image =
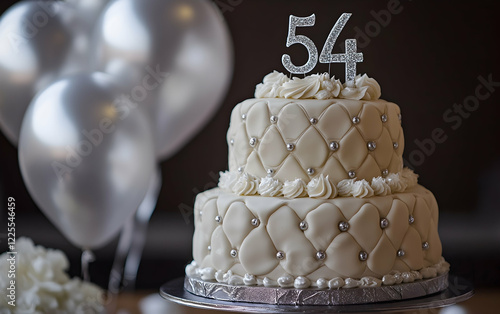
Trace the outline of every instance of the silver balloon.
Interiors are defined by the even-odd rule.
[[[127,84],[132,98],[143,106],[150,113],[158,160],[164,159],[172,155],[188,142],[213,115],[220,104],[230,83],[233,66],[232,44],[229,32],[219,11],[211,1],[205,0],[113,0],[106,8],[96,30],[95,53],[95,64],[97,69],[112,74]]]
[[[71,43],[62,67],[61,75],[73,74],[74,73],[91,71],[91,52],[94,48],[91,43],[91,39],[98,20],[104,8],[109,0],[66,0],[59,13],[63,24],[65,28],[69,33],[71,37]]]
[[[56,2],[26,1],[16,4],[7,10],[0,19],[0,127],[6,136],[13,144],[17,143],[21,124],[25,111],[34,95],[56,79],[60,72],[71,41],[70,35],[65,28],[58,13],[65,4]]]
[[[19,144],[19,161],[22,175],[30,194],[43,212],[74,245],[87,249],[99,247],[109,241],[132,216],[144,198],[153,174],[155,161],[154,145],[148,121],[142,112],[121,93],[120,89],[115,86],[111,76],[103,73],[82,74],[57,81],[35,97],[26,113],[22,126]]]

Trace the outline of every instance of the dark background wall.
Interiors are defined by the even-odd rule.
[[[295,64],[306,63],[305,49],[298,44],[286,49],[288,15],[306,16],[316,13],[316,26],[297,29],[297,33],[310,36],[320,51],[331,28],[342,12],[353,12],[352,16],[340,36],[338,43],[351,38],[358,38],[358,49],[364,53],[364,62],[358,65],[358,72],[376,78],[382,88],[382,98],[397,103],[402,109],[406,144],[404,158],[420,177],[418,181],[436,194],[441,211],[440,230],[444,245],[444,256],[454,264],[452,269],[482,285],[498,285],[500,253],[500,210],[497,197],[500,193],[500,145],[499,140],[500,84],[480,88],[481,93],[490,94],[475,102],[476,90],[483,80],[500,82],[498,47],[500,2],[494,1],[463,1],[313,0],[217,0],[234,39],[235,57],[234,77],[227,96],[213,120],[175,156],[161,164],[163,175],[163,187],[153,221],[157,231],[151,231],[139,280],[139,286],[153,288],[170,277],[182,276],[182,266],[189,261],[191,227],[188,214],[196,193],[216,185],[218,171],[227,169],[227,151],[225,137],[231,110],[238,102],[253,96],[255,86],[271,70],[286,71],[281,64],[281,55],[288,52]],[[78,253],[44,217],[32,201],[24,186],[18,166],[16,149],[0,134],[0,199],[3,220],[6,196],[13,196],[17,199],[18,236],[25,235],[35,238],[36,242],[65,250],[72,260],[71,274],[78,274]],[[92,269],[98,282],[104,284],[102,277],[109,273],[109,265],[115,243],[97,252],[98,261]],[[378,17],[395,2],[400,3],[387,20],[381,22]],[[343,64],[332,64],[331,73],[344,80]],[[318,64],[313,72],[328,72],[328,65]],[[1,1],[0,12],[4,11],[15,1]],[[173,241],[173,230],[183,235],[182,240]],[[333,52],[341,52],[337,43]],[[437,133],[442,134],[437,139],[432,136]]]

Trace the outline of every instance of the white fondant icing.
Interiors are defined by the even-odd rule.
[[[339,197],[332,199],[288,199],[281,197],[239,196],[216,189],[203,192],[195,203],[196,211],[204,211],[204,219],[195,219],[196,228],[193,244],[196,259],[200,268],[212,267],[217,270],[230,268],[239,276],[254,274],[258,282],[266,277],[270,280],[277,280],[281,274],[306,277],[311,281],[311,285],[316,286],[317,278],[315,272],[327,281],[342,274],[357,274],[354,280],[363,277],[369,266],[370,276],[382,279],[385,285],[391,282],[397,283],[417,277],[411,270],[422,269],[422,277],[428,277],[441,272],[448,268],[447,264],[432,270],[425,267],[438,263],[441,257],[441,247],[437,230],[437,205],[431,192],[418,185],[399,196],[389,195],[362,199],[351,197]],[[385,257],[393,250],[393,242],[406,249],[405,264],[412,265],[410,269],[390,258]],[[376,249],[366,249],[369,255],[367,263],[360,261],[356,243],[363,243],[368,246],[376,245]],[[419,223],[411,228],[403,229],[396,234],[392,231],[408,224],[407,210],[420,219],[415,220]],[[296,253],[290,252],[283,261],[277,261],[276,248],[296,248]],[[331,228],[343,221],[349,222],[350,226],[348,233],[339,233],[337,228]],[[317,251],[314,247],[324,248],[327,257],[320,262],[316,258]],[[229,280],[222,272],[215,272],[215,279],[223,282]],[[214,223],[214,216],[219,216],[227,225],[223,228]],[[250,222],[252,217],[260,217],[260,228],[255,228]],[[382,218],[390,219],[390,223],[383,231],[379,225]],[[235,258],[228,254],[233,247],[239,247],[240,254]],[[400,271],[384,275],[385,269],[396,269]],[[308,226],[304,231],[300,226],[300,222],[306,222]],[[422,223],[433,227],[421,231]],[[431,243],[427,251],[421,243]],[[212,245],[212,252],[205,252],[208,245]],[[192,268],[186,267],[187,272],[192,274]],[[401,275],[402,271],[409,272],[409,275]],[[241,225],[236,221],[241,216]],[[236,223],[238,227],[228,228]],[[300,270],[294,265],[301,265]],[[427,213],[424,219],[423,212]]]
[[[227,136],[229,147],[229,170],[236,172],[242,170],[259,178],[266,177],[268,168],[273,170],[272,177],[283,182],[301,178],[306,184],[313,178],[322,173],[330,178],[331,182],[335,184],[344,179],[349,179],[349,171],[354,171],[358,180],[364,179],[369,182],[384,170],[391,172],[399,172],[403,167],[404,134],[398,116],[400,110],[397,105],[380,99],[371,101],[343,99],[300,99],[294,100],[279,98],[254,99],[244,100],[234,108]],[[376,143],[378,147],[371,152],[367,146],[367,138]],[[351,121],[358,116],[359,122],[355,124]],[[248,144],[253,141],[259,144],[253,147]],[[392,146],[394,142],[400,143],[397,149]],[[314,174],[309,173],[308,168],[314,169]],[[335,142],[339,145],[329,145]],[[244,114],[246,119],[240,118]]]

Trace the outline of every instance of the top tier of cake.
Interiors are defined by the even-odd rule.
[[[379,99],[381,89],[374,80],[365,76],[356,78],[356,86],[344,86],[326,74],[309,76],[303,79],[290,80],[280,73],[274,72],[266,77],[263,84],[257,85],[256,98],[244,101],[236,106],[233,111],[227,137],[229,148],[229,172],[250,174],[260,179],[270,176],[274,179],[283,182],[301,179],[307,184],[314,178],[321,176],[326,177],[335,185],[345,179],[365,180],[370,182],[377,177],[386,177],[391,173],[400,173],[403,168],[402,154],[404,147],[404,140],[399,107],[395,104]]]

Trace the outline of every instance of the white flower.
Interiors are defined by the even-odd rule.
[[[101,300],[102,290],[93,284],[84,282],[77,278],[70,279],[66,272],[69,266],[69,262],[63,252],[36,246],[29,238],[19,238],[16,242],[16,249],[15,278],[7,278],[10,265],[8,258],[12,255],[7,251],[0,256],[0,290],[5,292],[10,285],[10,280],[15,280],[16,296],[15,308],[7,303],[11,300],[5,297],[0,297],[0,308],[8,310],[0,310],[0,313],[82,313],[99,313],[105,311]]]

